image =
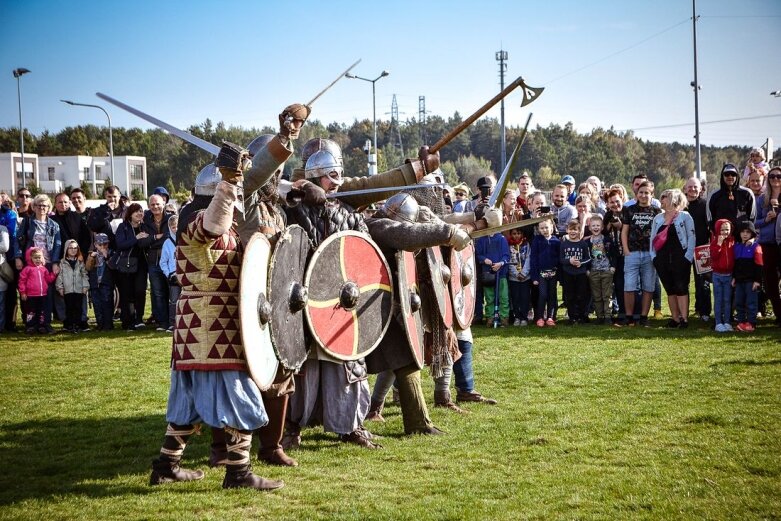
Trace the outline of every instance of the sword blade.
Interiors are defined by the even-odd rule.
[[[310,107],[315,101],[327,91],[336,83],[346,75],[349,72],[358,64],[360,63],[362,59],[359,59],[344,71],[334,80],[327,86],[316,95],[313,99],[309,101],[306,105]]]
[[[408,185],[389,187],[366,189],[342,192],[330,193],[326,194],[326,198],[331,198],[348,197],[357,195],[386,192],[397,191],[406,191],[418,189],[425,189],[435,187],[444,187],[448,185],[445,183],[434,183],[436,184],[414,185]]]
[[[548,214],[543,216],[505,224],[495,227],[473,231],[469,236],[475,239],[518,228],[525,227],[537,224],[546,220],[553,220],[553,214]]]
[[[206,151],[215,156],[219,153],[220,147],[177,128],[156,118],[115,99],[105,94],[98,92],[96,96],[160,128]]]
[[[503,195],[509,183],[511,177],[510,174],[513,170],[518,159],[520,150],[527,136],[527,130],[532,117],[532,113],[530,113],[518,143],[514,149],[509,162],[508,163],[498,182],[496,188],[489,199],[488,207],[499,208],[501,203],[500,194],[503,199]]]

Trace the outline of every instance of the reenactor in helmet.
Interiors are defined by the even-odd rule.
[[[287,431],[282,445],[287,448],[299,446],[301,428],[321,421],[325,431],[338,434],[341,441],[355,444],[371,450],[382,447],[372,441],[372,435],[363,426],[369,403],[369,393],[365,365],[362,361],[346,362],[331,357],[316,343],[311,349],[310,354],[295,382],[296,391],[291,400],[288,413]],[[308,204],[305,200],[298,205],[287,208],[288,224],[296,224],[302,227],[309,237],[313,248],[317,248],[330,235],[345,230],[351,230],[368,233],[363,217],[350,206],[334,197],[321,204]],[[341,154],[334,143],[334,147],[329,147],[314,151],[307,159],[304,172],[305,179],[319,186],[326,194],[337,192],[344,181]],[[322,411],[322,418],[314,417],[317,411]]]

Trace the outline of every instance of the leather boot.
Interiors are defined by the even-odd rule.
[[[227,458],[226,438],[224,430],[221,428],[212,427],[211,430],[212,440],[210,448],[210,453],[208,463],[211,468],[224,466]]]
[[[223,488],[251,488],[263,491],[278,489],[284,486],[283,482],[260,477],[252,473],[249,461],[252,438],[252,432],[225,427],[225,431],[227,435],[227,447],[226,474],[222,484]]]
[[[259,449],[258,458],[267,463],[273,465],[294,467],[298,465],[297,461],[285,454],[281,444],[284,430],[286,413],[289,395],[285,395],[274,397],[270,397],[264,394],[263,397],[264,403],[269,420],[267,425],[257,430],[259,440],[260,444]]]
[[[384,405],[384,401],[376,401],[372,399],[370,404],[370,408],[364,421],[371,421],[386,422],[382,415],[382,410]]]
[[[476,391],[465,392],[458,389],[456,398],[458,402],[471,402],[484,403],[494,405],[498,402],[494,399],[487,398],[482,395]]]
[[[181,425],[168,424],[166,435],[159,457],[152,462],[152,472],[150,478],[150,485],[156,485],[173,482],[201,480],[205,475],[201,470],[190,470],[181,468],[179,464],[188,439],[195,431],[192,425]]]
[[[453,402],[451,398],[451,394],[449,390],[442,391],[438,391],[434,390],[434,403],[435,407],[446,408],[460,414],[468,414],[469,412],[461,408]]]
[[[367,449],[381,449],[383,446],[370,440],[371,434],[363,428],[359,428],[348,434],[341,434],[339,439],[343,442],[357,445]]]

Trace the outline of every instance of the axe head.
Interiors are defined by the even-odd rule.
[[[526,84],[522,82],[521,86],[523,90],[523,99],[521,105],[523,107],[531,103],[537,99],[541,94],[544,90],[544,88],[536,88],[527,86]]]

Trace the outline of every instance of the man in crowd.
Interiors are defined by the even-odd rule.
[[[567,186],[563,184],[559,184],[554,187],[552,194],[552,202],[551,211],[554,216],[554,220],[556,228],[556,235],[560,237],[566,234],[567,224],[573,219],[577,218],[577,209],[568,202],[568,190]]]
[[[737,236],[738,224],[742,222],[754,222],[756,215],[756,208],[754,196],[750,189],[740,186],[738,180],[739,175],[736,167],[731,164],[725,164],[720,175],[720,188],[711,193],[707,201],[707,217],[710,231],[714,229],[715,222],[721,219],[728,219],[732,225],[733,234]]]
[[[573,176],[569,175],[566,175],[561,178],[560,184],[565,186],[566,190],[566,200],[568,204],[574,206],[575,201],[577,194],[575,191],[575,180]]]
[[[633,320],[627,320],[628,325],[637,324],[648,327],[648,314],[657,277],[650,254],[650,238],[652,222],[655,216],[661,212],[660,208],[650,205],[653,197],[653,184],[649,181],[643,181],[638,188],[636,205],[623,207],[621,240],[625,258],[624,268],[625,272],[624,290],[625,308],[628,316],[635,308],[635,290],[642,289],[642,301],[639,315],[635,314]]]
[[[695,232],[695,246],[709,245],[710,237],[708,226],[706,203],[702,189],[702,182],[696,177],[689,177],[684,186],[684,192],[688,201],[687,212],[693,217]],[[709,321],[712,309],[710,281],[704,276],[697,273],[695,264],[693,262],[695,293],[695,312],[704,321]]]
[[[518,188],[518,195],[516,199],[516,208],[521,209],[525,215],[528,213],[528,198],[530,194],[534,189],[532,180],[530,175],[528,172],[524,172],[520,177],[517,184]]]
[[[30,190],[26,188],[22,188],[17,191],[16,203],[18,220],[20,223],[22,219],[26,217],[33,217],[35,213],[32,203],[33,199]]]
[[[106,188],[104,193],[106,202],[98,207],[92,210],[88,218],[88,226],[93,233],[103,233],[108,236],[111,251],[116,249],[115,234],[116,227],[122,220],[124,216],[125,206],[120,202],[121,192],[117,186],[112,185]]]
[[[168,281],[160,266],[160,261],[163,245],[168,237],[168,221],[173,213],[164,210],[165,201],[162,195],[151,195],[148,201],[148,209],[144,213],[141,229],[147,233],[147,237],[139,240],[137,245],[143,250],[146,260],[151,292],[152,321],[159,331],[165,331],[169,322],[168,311]]]

